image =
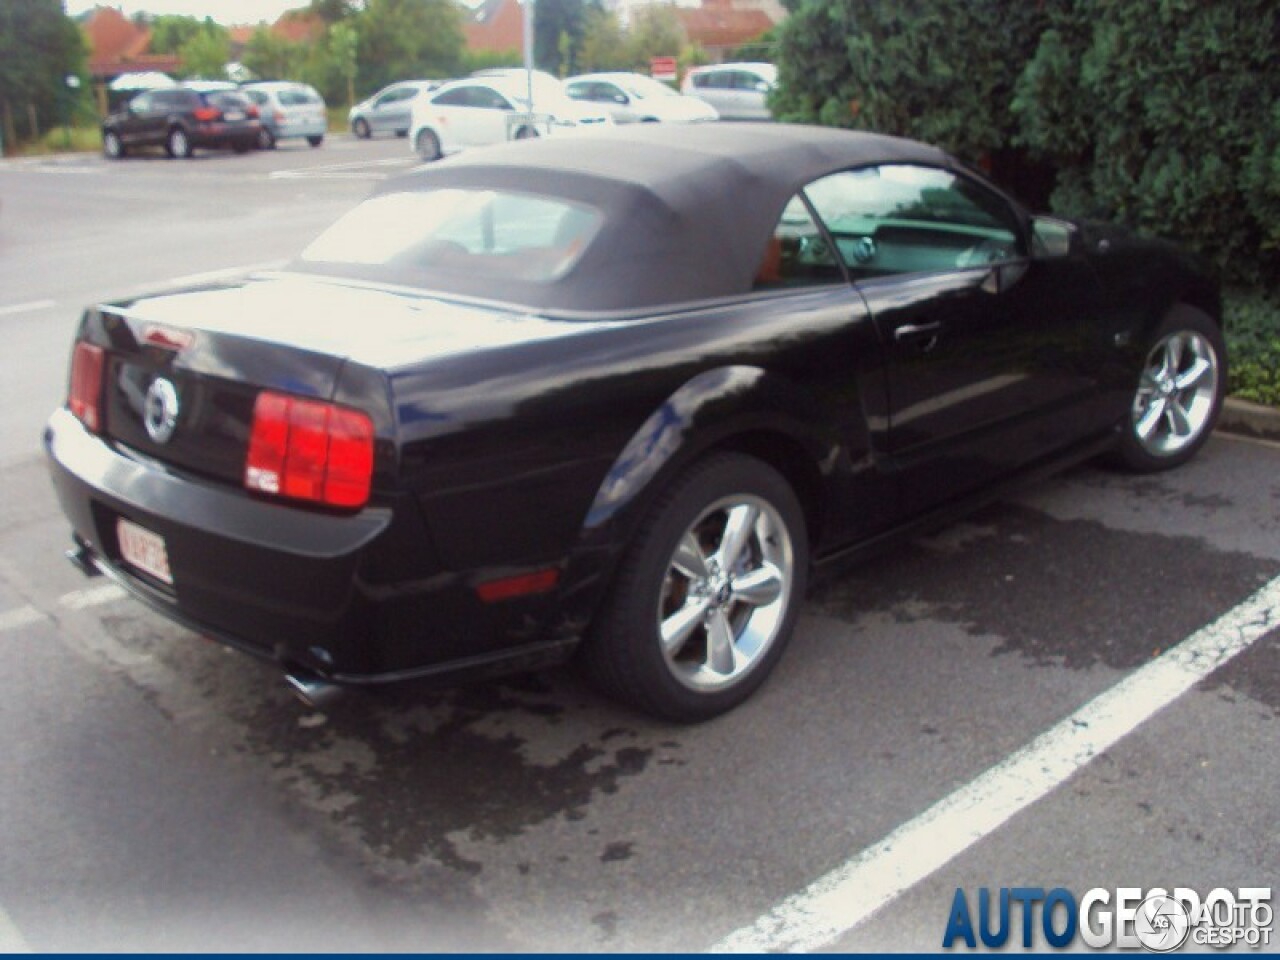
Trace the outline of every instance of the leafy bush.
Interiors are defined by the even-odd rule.
[[[1015,142],[1054,164],[1059,175],[1052,205],[1061,212],[1118,219],[1193,247],[1217,265],[1226,280],[1276,288],[1280,270],[1280,72],[1274,69],[1275,50],[1280,46],[1280,7],[1272,0],[1233,0],[1229,3],[1204,3],[1199,0],[1156,0],[1141,5],[1100,0],[1075,0],[1052,7],[1048,24],[1018,81],[1009,109],[1019,119]]]
[[[1225,321],[1229,363],[1228,392],[1237,397],[1259,403],[1280,406],[1280,300],[1256,292],[1231,290],[1224,297]]]

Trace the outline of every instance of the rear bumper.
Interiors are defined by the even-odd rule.
[[[542,629],[555,607],[552,594],[501,604],[483,604],[472,589],[478,574],[444,572],[433,565],[429,541],[411,504],[367,508],[354,515],[336,515],[260,500],[240,490],[203,482],[133,458],[88,432],[68,411],[59,409],[46,427],[45,442],[53,484],[82,560],[111,577],[148,606],[190,630],[253,655],[339,683],[364,684],[456,673],[505,670],[563,658],[574,641],[546,636]],[[116,529],[121,517],[163,537],[174,584],[168,585],[133,567],[121,556]]]

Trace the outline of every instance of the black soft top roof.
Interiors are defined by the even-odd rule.
[[[461,187],[501,189],[547,195],[589,204],[604,212],[604,226],[572,270],[549,284],[496,277],[476,278],[423,266],[412,274],[377,279],[554,312],[632,311],[749,292],[768,241],[788,200],[806,183],[840,169],[893,161],[950,167],[946,153],[921,143],[869,133],[797,125],[714,123],[695,125],[645,125],[582,136],[523,141],[472,151],[388,181],[378,193]]]

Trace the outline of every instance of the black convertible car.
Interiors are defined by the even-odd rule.
[[[108,574],[162,613],[200,633],[278,663],[313,700],[339,686],[535,666],[576,653],[605,690],[644,710],[681,721],[707,718],[737,705],[762,683],[787,644],[811,572],[976,504],[1008,482],[1104,452],[1141,471],[1181,464],[1205,442],[1220,408],[1226,374],[1217,287],[1177,249],[1112,228],[1034,216],[937,148],[865,133],[782,126],[623,129],[586,140],[552,139],[479,151],[395,179],[317,238],[286,271],[96,306],[85,313],[73,351],[68,404],[52,415],[44,440],[81,569]]]

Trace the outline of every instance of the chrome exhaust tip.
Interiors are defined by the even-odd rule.
[[[65,556],[70,563],[85,576],[91,578],[101,576],[102,572],[94,563],[91,551],[84,544],[77,542],[74,548],[65,552]]]
[[[342,696],[342,687],[314,677],[292,673],[285,673],[285,681],[296,698],[309,708],[322,711]]]

